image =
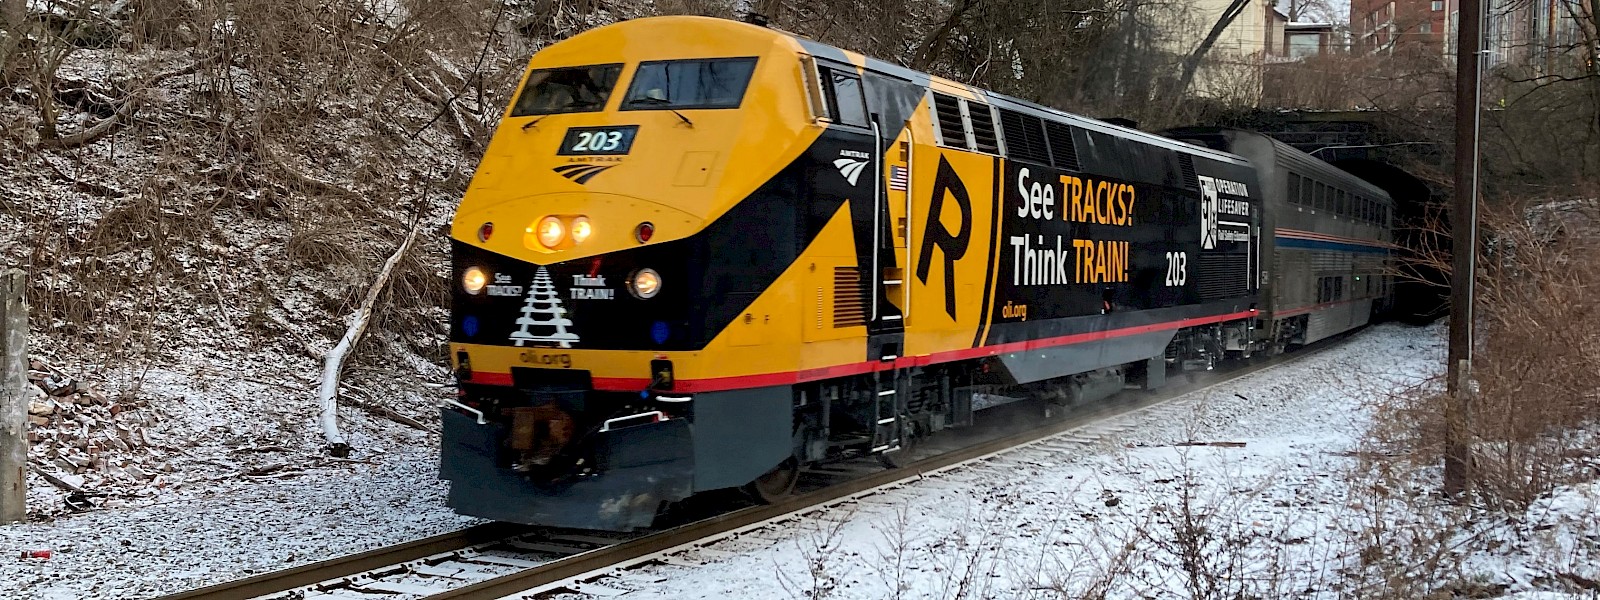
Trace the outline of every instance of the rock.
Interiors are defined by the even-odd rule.
[[[58,476],[59,479],[72,487],[81,488],[85,482],[85,478],[80,475],[69,473],[63,473]]]
[[[28,414],[32,416],[48,416],[56,412],[50,404],[31,400],[28,404]]]
[[[30,424],[34,426],[42,427],[50,425],[50,419],[46,417],[29,415],[28,419]]]
[[[44,380],[44,386],[47,392],[52,396],[56,396],[60,397],[72,394],[74,389],[73,380],[66,378],[51,377]]]
[[[138,481],[143,481],[150,478],[148,474],[137,466],[129,466],[122,470],[126,475]]]

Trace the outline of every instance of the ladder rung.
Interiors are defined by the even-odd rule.
[[[901,285],[903,282],[903,280],[897,279],[891,280],[884,280],[882,284],[889,285]]]
[[[902,315],[888,315],[880,317],[880,320],[900,320],[903,318]]]
[[[892,417],[888,418],[880,419],[878,422],[879,425],[892,424],[897,420]]]
[[[878,392],[878,396],[883,396],[892,395],[896,393],[896,391],[891,389],[892,390],[885,390]]]
[[[880,358],[881,361],[889,361],[897,359],[899,355],[885,355]]]

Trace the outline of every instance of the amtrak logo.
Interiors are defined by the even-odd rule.
[[[840,173],[852,186],[856,185],[860,174],[869,162],[870,157],[867,153],[853,150],[840,150],[841,157],[832,162]]]
[[[592,178],[617,165],[598,165],[592,164],[581,163],[577,164],[569,164],[555,167],[553,171],[581,185],[584,184]]]
[[[861,172],[867,164],[867,161],[861,161],[845,158],[834,160],[834,165],[838,168],[840,172],[852,186],[856,184],[859,176]]]
[[[1219,225],[1219,204],[1218,189],[1214,178],[1207,176],[1198,176],[1199,183],[1201,190],[1200,217],[1201,240],[1202,248],[1207,250],[1214,249],[1217,241]]]

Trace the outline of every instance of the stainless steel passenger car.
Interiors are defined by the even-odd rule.
[[[1168,137],[1246,157],[1255,168],[1263,191],[1263,226],[1267,232],[1259,250],[1266,259],[1261,264],[1262,302],[1256,339],[1231,343],[1230,350],[1247,352],[1308,344],[1369,323],[1371,319],[1392,306],[1392,230],[1394,200],[1383,190],[1332,165],[1260,133],[1222,128],[1184,128],[1164,132]]]

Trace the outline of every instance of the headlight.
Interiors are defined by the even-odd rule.
[[[486,284],[488,279],[486,274],[481,268],[474,266],[467,269],[463,275],[462,282],[463,288],[470,294],[477,295],[482,291]]]
[[[553,216],[548,216],[541,220],[537,226],[537,236],[540,243],[548,248],[554,248],[562,242],[565,234],[565,228],[561,221]]]
[[[571,235],[575,243],[582,243],[592,234],[592,225],[586,217],[578,217],[573,222],[571,228]]]
[[[642,268],[634,273],[629,282],[629,290],[635,296],[641,299],[648,299],[654,297],[659,291],[661,284],[661,278],[657,272],[649,268]]]

